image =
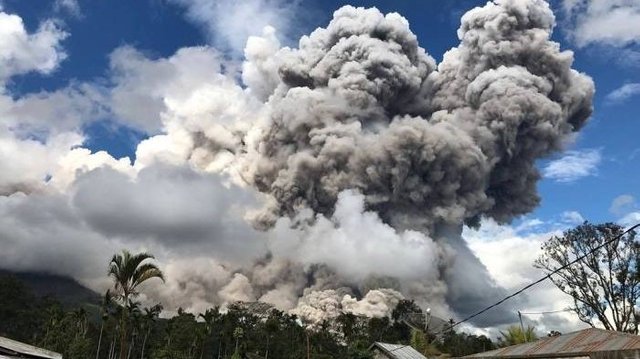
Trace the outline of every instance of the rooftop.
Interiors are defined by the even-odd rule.
[[[486,359],[493,358],[564,358],[587,357],[599,357],[604,356],[613,358],[621,356],[614,354],[640,352],[640,336],[625,333],[593,328],[587,329],[553,337],[549,337],[533,342],[511,346],[490,351],[471,355],[463,358],[471,358]]]
[[[372,346],[373,349],[375,347],[379,349],[391,358],[396,359],[426,359],[426,357],[421,354],[410,346],[408,345],[392,344],[377,342],[375,342]]]
[[[20,342],[6,338],[0,336],[0,359],[5,358],[20,358],[43,359],[62,359],[62,355],[58,353],[39,348]]]

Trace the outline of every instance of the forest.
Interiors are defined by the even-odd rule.
[[[422,312],[412,301],[402,300],[389,318],[366,318],[344,313],[332,321],[323,323],[318,330],[306,330],[297,317],[267,306],[254,303],[236,303],[224,309],[213,307],[202,313],[190,313],[180,309],[170,318],[159,317],[163,306],[142,307],[133,300],[124,308],[109,291],[99,303],[62,304],[52,297],[40,298],[34,295],[24,283],[11,274],[0,274],[0,335],[61,353],[65,359],[81,359],[92,358],[107,359],[120,358],[124,334],[124,358],[183,359],[214,358],[218,359],[237,358],[370,358],[369,347],[375,341],[413,345],[423,352],[448,356],[459,356],[491,349],[495,346],[488,338],[449,330],[437,338],[425,338],[423,333],[409,326],[403,319],[409,313]]]

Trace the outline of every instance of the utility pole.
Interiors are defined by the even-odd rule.
[[[519,310],[517,313],[518,313],[520,324],[521,330],[526,342],[528,342],[532,341],[532,338],[529,338],[528,333],[525,331],[522,318],[522,314]]]
[[[520,323],[520,326],[523,333],[524,333],[524,328],[523,324],[522,315],[520,311],[517,311]]]
[[[428,337],[429,323],[430,325],[431,315],[431,308],[427,308],[426,310],[425,319],[425,333]]]

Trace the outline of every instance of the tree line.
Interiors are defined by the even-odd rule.
[[[114,286],[105,293],[99,305],[87,304],[66,308],[52,298],[36,298],[21,281],[11,276],[0,277],[0,335],[62,353],[66,359],[139,359],[147,358],[158,359],[301,358],[326,359],[370,358],[369,346],[376,341],[413,345],[425,353],[447,353],[456,356],[492,349],[494,345],[487,337],[449,331],[436,340],[409,326],[403,318],[423,312],[413,301],[402,300],[388,318],[367,318],[344,313],[333,320],[322,323],[319,330],[307,330],[296,316],[271,308],[258,310],[245,303],[232,304],[223,310],[219,307],[208,308],[204,313],[190,313],[180,308],[172,318],[159,318],[163,309],[161,304],[143,308],[137,300],[141,284],[152,279],[163,280],[162,271],[152,262],[153,256],[146,253],[133,254],[124,251],[111,259],[108,272]]]

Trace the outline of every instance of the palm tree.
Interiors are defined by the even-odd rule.
[[[204,351],[205,339],[212,334],[215,321],[220,317],[219,307],[216,306],[215,308],[211,308],[206,310],[204,314],[200,312],[199,316],[204,320],[205,324],[205,334],[202,339],[202,345],[200,358],[202,359]]]
[[[275,317],[271,316],[266,320],[265,324],[266,338],[266,347],[264,359],[268,359],[269,349],[270,343],[270,339],[273,334],[279,330],[279,323],[278,321]]]
[[[129,346],[127,355],[126,359],[130,359],[132,352],[135,346],[135,339],[137,338],[142,318],[142,314],[140,308],[140,303],[138,302],[131,301],[127,307],[127,311],[129,314],[129,322],[131,326],[131,345]]]
[[[68,314],[71,318],[72,322],[74,322],[76,327],[75,338],[76,339],[80,337],[83,338],[85,337],[88,330],[88,324],[87,313],[85,309],[81,307],[76,309]]]
[[[146,330],[142,345],[141,354],[141,359],[144,359],[144,353],[147,340],[153,326],[154,322],[158,317],[163,308],[161,304],[157,304],[152,307],[144,309],[144,322],[147,330]]]
[[[126,359],[127,353],[127,329],[126,325],[127,313],[126,309],[132,300],[139,294],[138,287],[144,282],[153,278],[160,278],[164,283],[164,276],[161,270],[153,263],[142,263],[155,257],[150,254],[146,253],[131,254],[128,250],[123,250],[121,254],[115,254],[110,262],[108,273],[114,282],[115,295],[123,308],[120,327],[120,359]]]
[[[236,327],[233,333],[233,337],[235,338],[235,351],[233,355],[239,357],[240,355],[238,349],[239,339],[243,338],[244,332],[242,328],[243,327]]]
[[[118,336],[119,331],[120,333],[121,320],[124,314],[123,311],[123,307],[114,301],[111,301],[112,305],[109,308],[109,315],[112,319],[113,328],[113,332],[111,336],[111,342],[109,352],[108,359],[115,359],[116,355],[116,351]]]
[[[103,334],[104,326],[110,315],[112,314],[113,300],[110,290],[107,290],[102,300],[101,307],[101,324],[99,337],[96,354],[96,359],[100,358],[99,357],[100,350]]]

